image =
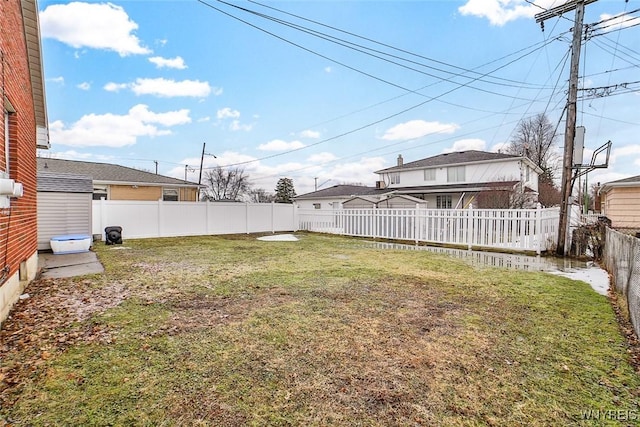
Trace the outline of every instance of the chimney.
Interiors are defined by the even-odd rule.
[[[403,158],[401,154],[399,154],[397,160],[397,166],[403,166]]]

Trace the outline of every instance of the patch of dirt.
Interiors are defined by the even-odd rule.
[[[279,288],[271,288],[254,295],[249,295],[245,298],[205,296],[190,296],[180,295],[178,299],[168,302],[173,312],[170,321],[170,330],[181,331],[212,327],[220,324],[239,321],[244,319],[251,313],[263,307],[271,307],[285,304],[295,299],[286,290]]]
[[[69,279],[41,279],[31,282],[27,289],[29,297],[19,300],[13,308],[9,317],[3,322],[0,331],[0,406],[4,407],[11,404],[15,389],[39,373],[47,360],[77,342],[112,342],[111,333],[103,326],[82,323],[95,314],[116,306],[129,296],[123,284],[117,283],[101,288],[91,288],[91,281],[76,282]]]

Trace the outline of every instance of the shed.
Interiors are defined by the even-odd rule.
[[[379,197],[371,196],[354,196],[347,200],[342,203],[342,207],[345,209],[365,209],[374,208]]]
[[[421,208],[427,208],[427,203],[425,200],[417,198],[412,196],[400,194],[393,194],[377,202],[377,208],[389,208],[412,209],[418,206]]]
[[[42,172],[37,173],[37,215],[38,237],[38,250],[51,250],[50,241],[52,237],[56,236],[74,234],[92,235],[92,196],[93,190],[92,177],[82,175]]]

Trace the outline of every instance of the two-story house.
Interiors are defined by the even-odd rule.
[[[407,163],[403,163],[403,157],[399,154],[396,166],[376,171],[379,176],[378,188],[412,196],[426,201],[429,208],[463,208],[471,205],[481,207],[489,198],[480,196],[495,193],[505,193],[510,197],[513,205],[517,204],[513,198],[519,199],[521,207],[533,207],[537,203],[538,187],[538,177],[543,171],[526,157],[506,154],[471,150],[441,154]]]
[[[356,196],[366,196],[371,206],[379,206],[378,201],[389,198],[393,195],[407,195],[425,202],[426,207],[443,209],[475,207],[480,208],[535,207],[538,200],[538,178],[543,171],[526,157],[499,153],[469,150],[442,154],[410,162],[404,163],[402,155],[399,155],[395,166],[376,171],[379,177],[375,187],[336,186],[329,189],[309,193],[296,197],[296,201],[301,208],[314,207],[318,209],[324,208],[329,197],[333,208],[337,208],[338,204],[348,202]]]

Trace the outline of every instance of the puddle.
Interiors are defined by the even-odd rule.
[[[485,266],[528,271],[540,271],[559,275],[588,283],[598,293],[606,296],[609,285],[609,277],[607,272],[594,263],[560,258],[497,253],[435,247],[381,242],[366,242],[365,246],[382,249],[421,250],[453,256],[477,266]]]

